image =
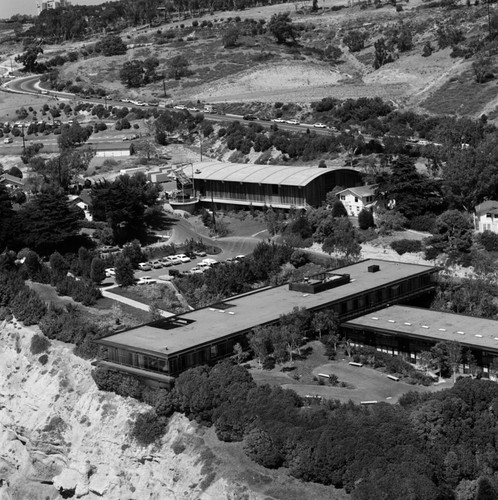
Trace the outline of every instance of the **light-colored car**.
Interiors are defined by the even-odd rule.
[[[143,263],[139,263],[138,266],[139,270],[144,271],[148,271],[152,269],[152,267],[150,263],[146,262],[141,262]]]
[[[206,257],[207,255],[205,251],[195,251],[194,254],[198,257]]]
[[[177,256],[180,260],[182,263],[186,263],[191,261],[191,259],[187,256],[184,254],[178,254]]]
[[[153,284],[157,282],[158,281],[150,276],[143,276],[137,281],[137,285]]]
[[[278,123],[286,123],[286,121],[284,119],[280,118],[276,118],[272,120],[273,122]]]
[[[314,126],[312,127],[317,128],[326,128],[328,127],[324,124],[319,122],[312,125]]]
[[[287,120],[286,123],[289,124],[294,125],[298,125],[301,123],[297,120],[293,119],[294,120]]]
[[[163,267],[169,267],[173,265],[171,261],[170,261],[168,257],[165,257],[161,259],[161,264],[162,262]]]
[[[3,142],[5,143],[3,144],[9,144],[13,142],[13,139],[10,137],[6,137]]]
[[[106,267],[105,272],[106,277],[114,277],[116,275],[115,270],[115,268],[107,268]]]
[[[209,267],[200,267],[196,266],[190,270],[190,274],[201,274],[205,272],[205,270]]]
[[[172,108],[174,109],[179,110],[185,110],[188,108],[184,105],[176,105]]]
[[[200,112],[200,109],[199,109],[195,107],[191,107],[186,109],[190,112]]]
[[[159,269],[163,267],[163,265],[162,261],[158,260],[156,260],[152,262],[152,267],[155,269]]]
[[[177,255],[172,255],[168,257],[168,258],[172,264],[176,265],[181,263],[181,261]]]

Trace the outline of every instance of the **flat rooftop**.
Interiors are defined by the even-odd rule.
[[[463,345],[498,350],[498,321],[487,319],[408,306],[394,305],[343,323],[344,326],[348,326],[386,332],[395,335],[402,335],[416,338],[439,341],[454,341]]]
[[[143,325],[99,340],[101,344],[126,347],[133,350],[153,352],[168,355],[174,354],[198,345],[211,342],[237,332],[245,331],[260,325],[278,320],[280,315],[288,313],[296,306],[312,310],[354,295],[428,272],[434,272],[436,267],[402,263],[373,259],[369,259],[352,265],[333,270],[334,274],[349,274],[351,281],[341,286],[315,294],[308,294],[297,291],[291,291],[288,284],[265,288],[246,294],[226,299],[214,305],[175,316],[169,319]],[[378,265],[381,269],[373,274],[366,269],[372,265]],[[168,326],[168,321],[174,321],[176,326]]]

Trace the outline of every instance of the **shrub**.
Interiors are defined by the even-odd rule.
[[[39,354],[48,351],[51,344],[49,339],[42,335],[36,334],[31,338],[30,350],[33,355]]]
[[[48,361],[48,355],[46,354],[42,354],[38,359],[38,360],[42,365],[46,365]]]
[[[132,397],[141,400],[145,385],[138,379],[130,375],[123,374],[115,371],[104,369],[106,368],[98,367],[92,371],[92,377],[99,389],[106,391],[114,392],[124,397]]]
[[[498,234],[488,230],[487,230],[477,236],[477,240],[479,244],[483,246],[485,250],[489,252],[494,251],[498,251]]]
[[[410,229],[417,231],[433,233],[435,229],[436,216],[430,214],[427,214],[414,217],[409,221],[409,225]]]
[[[131,432],[131,436],[142,446],[147,446],[158,440],[164,433],[166,425],[166,419],[157,416],[154,410],[143,413],[138,415],[133,425]]]
[[[369,229],[369,228],[374,226],[375,224],[373,215],[371,211],[367,209],[363,208],[360,212],[358,216],[358,220],[359,228],[363,230]]]
[[[392,242],[390,246],[394,250],[400,255],[402,255],[405,253],[414,253],[422,251],[422,242],[418,240],[400,239],[402,240],[397,240]]]

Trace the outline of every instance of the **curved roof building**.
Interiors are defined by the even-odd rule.
[[[312,207],[320,206],[325,200],[327,193],[337,186],[350,187],[362,185],[360,173],[353,169],[347,168],[325,168],[298,166],[266,165],[227,163],[212,161],[205,161],[185,168],[184,173],[194,180],[194,188],[200,196],[201,201],[214,202],[219,206],[230,208],[241,206],[269,207],[287,209],[293,207],[306,209]]]

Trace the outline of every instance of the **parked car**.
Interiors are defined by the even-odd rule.
[[[169,267],[173,265],[171,261],[170,261],[168,257],[165,257],[161,259],[161,260],[163,267]]]
[[[139,263],[138,266],[139,270],[144,271],[148,271],[152,269],[152,267],[150,263],[146,262],[141,262],[143,263]]]
[[[186,109],[190,112],[200,112],[200,109],[199,109],[195,107],[190,107]]]
[[[194,254],[198,257],[206,257],[207,255],[205,251],[194,251]]]
[[[180,264],[181,262],[181,261],[177,255],[172,255],[168,257],[168,258],[173,265]]]
[[[326,128],[328,127],[324,124],[319,122],[313,125],[313,127],[318,128]]]
[[[13,142],[13,139],[10,137],[6,137],[4,140],[4,144],[9,144]]]
[[[285,123],[286,121],[284,119],[280,118],[276,118],[272,120],[273,122],[278,123]]]
[[[106,277],[114,277],[116,275],[115,270],[115,268],[107,268],[106,270],[105,268],[105,273]]]
[[[137,285],[152,284],[157,283],[157,280],[152,278],[151,276],[143,276],[137,281]]]
[[[286,123],[289,124],[294,125],[298,125],[301,123],[297,120],[293,119],[294,120],[287,120]]]
[[[184,254],[178,254],[177,256],[180,260],[182,263],[186,263],[191,261],[191,259],[187,256]]]
[[[162,261],[156,260],[152,262],[152,267],[155,269],[159,269],[163,267]]]
[[[252,121],[257,120],[257,117],[254,115],[251,114],[247,114],[243,116],[243,120]]]
[[[185,110],[188,108],[184,105],[175,105],[173,109],[180,110]]]

